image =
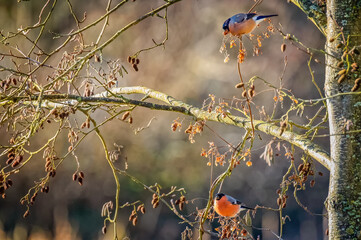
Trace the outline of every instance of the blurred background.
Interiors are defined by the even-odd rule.
[[[129,72],[118,82],[118,86],[145,86],[168,94],[187,103],[200,107],[209,94],[214,94],[217,98],[230,99],[241,96],[241,90],[233,88],[239,81],[236,64],[238,47],[230,49],[227,45],[230,61],[224,64],[224,55],[219,52],[223,40],[222,25],[226,19],[239,12],[247,12],[253,4],[253,0],[184,0],[170,7],[168,11],[169,21],[169,38],[164,49],[160,47],[140,54],[139,72],[135,72],[127,62],[127,57],[142,49],[153,45],[152,39],[159,43],[165,38],[165,24],[160,18],[152,17],[133,27],[122,35],[103,51],[103,60],[120,59]],[[82,187],[71,179],[77,167],[74,157],[68,157],[50,184],[50,193],[39,195],[28,217],[24,220],[22,216],[26,209],[18,202],[44,173],[43,169],[44,161],[40,156],[27,165],[22,173],[13,178],[14,186],[7,193],[7,199],[0,199],[0,239],[112,239],[111,226],[105,236],[100,232],[104,222],[100,214],[102,206],[106,201],[114,201],[115,186],[111,171],[105,159],[104,152],[98,139],[93,133],[76,150],[85,179]],[[191,144],[185,131],[192,119],[181,114],[137,108],[133,113],[133,125],[115,120],[101,128],[108,144],[115,150],[114,143],[123,146],[119,164],[124,164],[124,158],[128,160],[129,172],[148,185],[158,183],[167,191],[172,186],[185,187],[187,200],[198,199],[186,206],[184,215],[191,213],[196,207],[204,208],[207,201],[211,175],[211,169],[207,165],[207,159],[200,156],[202,148],[208,149],[208,141],[220,146],[226,146],[213,132],[206,129],[202,134],[195,137],[195,143]],[[256,75],[278,86],[284,69],[284,59],[286,55],[288,64],[283,77],[283,86],[291,90],[296,97],[306,99],[320,97],[312,82],[307,63],[309,56],[288,43],[276,30],[269,38],[262,41],[261,56],[252,56],[252,42],[247,38],[243,39],[248,55],[241,67],[243,78],[247,80]],[[283,151],[270,168],[260,156],[271,138],[261,134],[262,140],[258,139],[252,151],[252,166],[248,168],[244,162],[234,170],[232,176],[226,179],[222,187],[222,191],[239,199],[249,206],[261,205],[276,208],[277,190],[289,165]],[[120,209],[118,227],[120,239],[180,239],[180,235],[186,226],[162,204],[154,210],[150,204],[152,195],[125,177],[120,177],[121,189],[120,204],[139,200],[144,202],[147,211],[135,227],[127,220],[133,208]],[[266,0],[255,10],[261,14],[279,14],[271,20],[275,27],[282,28],[283,32],[293,34],[305,45],[315,48],[324,48],[324,37],[297,7],[282,0]],[[322,216],[313,216],[297,205],[290,189],[285,215],[289,216],[284,227],[284,239],[323,239],[326,226]],[[3,33],[36,23],[43,1],[14,1],[0,0],[0,20]],[[126,4],[110,17],[109,26],[104,36],[104,40],[130,22],[165,2],[160,0],[138,0]],[[308,181],[306,191],[298,193],[299,199],[312,213],[323,214],[328,187],[328,171],[317,163],[316,170],[323,172],[323,176],[315,176],[316,185],[310,189]],[[49,50],[59,43],[50,32],[67,33],[76,27],[65,1],[59,1],[53,17],[40,44]],[[82,27],[104,14],[107,1],[88,0],[84,1],[71,1],[80,19],[86,11],[87,18]],[[253,221],[254,226],[268,228],[279,235],[279,214],[271,211],[258,210]],[[209,122],[209,126],[229,142],[237,144],[243,136],[243,131],[237,128]],[[270,91],[259,95],[254,100],[256,105],[265,108],[268,113],[272,112],[274,92]],[[323,88],[324,65],[311,62],[316,82]],[[50,126],[31,140],[34,146],[44,143],[54,132]],[[302,117],[292,116],[293,121],[304,124],[318,109],[306,109]],[[88,43],[95,42],[103,23],[84,35]],[[64,132],[63,142],[59,141],[56,147],[59,155],[66,153],[69,146]],[[260,231],[253,229],[255,239],[259,234],[262,239],[277,239],[270,231]],[[184,127],[179,131],[173,132],[170,125],[178,116]],[[268,24],[265,20],[255,31],[256,35],[266,32]],[[328,138],[317,138],[316,142],[328,150]],[[154,116],[150,127],[135,135],[135,128],[146,126]],[[3,127],[0,131],[2,144],[9,140]],[[224,171],[225,167],[218,166],[214,169],[213,178]],[[267,88],[260,82],[256,82],[256,91],[259,92]],[[99,122],[105,118],[102,113],[95,112],[94,116]],[[287,111],[286,107],[277,109],[277,118]],[[296,150],[295,162],[300,164],[301,151]],[[288,46],[284,53],[279,50],[284,41]],[[322,64],[324,56],[317,56]],[[78,122],[85,121],[80,114]],[[37,79],[44,77],[40,72]]]

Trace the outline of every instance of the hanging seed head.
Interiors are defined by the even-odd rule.
[[[247,91],[246,90],[242,92],[242,97],[246,97],[247,95]]]
[[[132,65],[132,66],[135,71],[138,71],[139,70],[137,65],[135,64]]]
[[[146,210],[143,204],[140,209],[141,213],[144,214],[145,214]]]
[[[314,187],[315,183],[315,180],[311,180],[310,183],[310,187]]]
[[[81,170],[78,174],[80,176],[78,177],[84,178],[85,175],[84,174]]]
[[[235,88],[243,88],[244,87],[244,83],[239,83],[235,85]]]
[[[24,213],[23,218],[26,218],[29,214],[29,210],[28,210]]]
[[[284,42],[281,46],[281,52],[285,52],[286,48],[286,44]]]
[[[78,176],[75,172],[72,176],[73,181],[76,181]]]
[[[83,183],[83,178],[79,177],[78,180],[79,185],[81,185],[82,187]]]
[[[102,232],[105,236],[107,230],[106,226],[103,226],[102,231]]]
[[[340,76],[337,81],[339,84],[345,79],[346,75],[344,74]]]
[[[128,112],[125,112],[121,118],[122,121],[126,120],[129,116],[130,115],[130,111],[126,111]]]
[[[136,216],[132,221],[133,226],[137,226],[136,225],[138,221],[138,218]]]
[[[339,68],[343,67],[344,63],[344,61],[340,61],[337,65],[338,69]]]

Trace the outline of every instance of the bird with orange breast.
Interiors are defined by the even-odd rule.
[[[214,209],[217,213],[219,215],[225,217],[232,217],[230,218],[237,216],[237,214],[243,210],[249,209],[250,210],[255,210],[252,208],[248,207],[244,205],[238,200],[230,196],[226,195],[222,193],[217,193],[214,202]]]
[[[223,25],[224,35],[231,33],[232,35],[240,37],[244,34],[248,34],[248,33],[252,32],[259,23],[266,19],[274,16],[278,16],[277,14],[269,15],[258,15],[255,13],[249,13],[245,14],[243,13],[239,13],[226,20]]]

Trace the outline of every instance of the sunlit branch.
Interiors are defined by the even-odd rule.
[[[214,111],[210,112],[201,109],[185,103],[168,95],[145,87],[137,86],[131,87],[116,88],[112,89],[112,95],[131,94],[142,94],[146,96],[163,102],[168,105],[165,105],[129,99],[120,96],[117,98],[109,98],[109,92],[100,93],[90,97],[85,97],[77,95],[60,94],[56,95],[48,95],[44,94],[42,97],[43,102],[42,107],[52,108],[56,107],[60,108],[66,106],[73,106],[84,107],[83,103],[108,103],[128,105],[134,105],[156,110],[172,111],[181,113],[192,116],[200,120],[205,120],[218,122],[229,125],[233,125],[241,128],[252,129],[251,123],[249,119],[244,117],[234,116],[230,114],[225,117]],[[281,130],[279,126],[260,120],[254,120],[254,125],[255,129],[288,142],[298,147],[315,159],[328,169],[330,170],[333,164],[330,159],[329,155],[326,151],[316,144],[300,135],[286,130],[280,135]],[[15,97],[7,98],[6,102],[1,102],[5,97],[0,97],[0,105],[4,105],[9,101],[17,102],[21,101],[25,104],[36,103],[39,97],[37,94],[29,97]],[[67,102],[54,103],[54,100]]]

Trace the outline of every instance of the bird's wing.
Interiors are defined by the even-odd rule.
[[[228,201],[229,201],[234,205],[241,205],[242,203],[238,200],[232,197],[227,195],[227,197]]]
[[[234,15],[232,18],[234,22],[239,23],[240,23],[253,17],[257,14],[253,13],[246,14],[241,13]]]

